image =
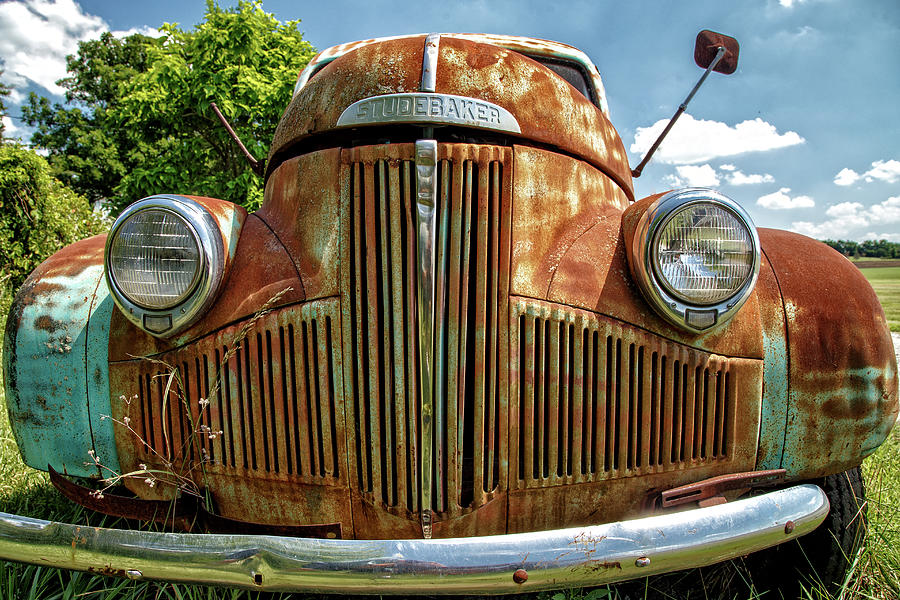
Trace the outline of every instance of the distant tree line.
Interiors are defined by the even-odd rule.
[[[900,243],[890,242],[886,240],[867,240],[862,242],[858,242],[850,240],[824,240],[824,243],[848,257],[865,258],[900,258]]]

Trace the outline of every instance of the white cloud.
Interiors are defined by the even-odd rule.
[[[864,178],[868,184],[876,181],[880,181],[888,183],[894,183],[900,180],[900,161],[891,159],[886,161],[882,160],[877,160],[871,163],[872,168],[865,172],[861,175],[852,169],[848,168],[843,169],[834,177],[834,184],[841,186],[849,186]]]
[[[900,222],[900,197],[892,197],[881,203],[873,205],[867,209],[860,202],[844,202],[829,207],[826,211],[827,220],[820,223],[815,223],[803,221],[792,223],[791,229],[796,232],[821,239],[844,239],[857,237],[852,232],[871,227]],[[876,234],[870,231],[864,235],[862,239],[891,239],[900,236],[900,234],[886,233]]]
[[[860,179],[860,175],[855,171],[849,168],[844,168],[834,177],[834,183],[839,186],[847,186],[851,185]]]
[[[896,197],[891,197],[887,200],[879,204],[873,205],[870,211],[873,221],[883,224],[897,223],[900,222],[900,196]]]
[[[11,138],[18,137],[19,135],[20,128],[16,127],[13,122],[11,118],[7,116],[2,116],[2,122],[4,129],[3,136],[6,138]]]
[[[31,82],[56,95],[62,95],[65,91],[55,83],[66,75],[65,56],[77,52],[78,42],[97,38],[104,32],[109,31],[108,24],[98,16],[86,14],[75,0],[25,0],[0,2],[0,58],[4,63],[4,76],[14,89],[9,101],[17,105],[23,99],[22,92],[15,88],[24,88]],[[148,35],[156,34],[156,30],[147,28],[112,33],[119,37],[140,31]]]
[[[774,177],[770,174],[744,174],[741,170],[736,170],[728,174],[726,178],[728,183],[732,185],[749,185],[774,182]]]
[[[875,179],[889,183],[894,183],[900,179],[900,161],[894,160],[883,161],[879,160],[872,163],[872,168],[863,174],[867,182],[871,182]]]
[[[685,186],[694,187],[714,187],[719,185],[720,181],[714,169],[708,164],[697,166],[688,165],[676,167],[677,175],[670,175],[665,178],[666,182],[674,187],[681,187]]]
[[[900,233],[893,232],[891,233],[882,233],[868,232],[861,237],[862,240],[886,240],[892,242],[900,242]]]
[[[759,197],[756,204],[764,208],[775,210],[785,210],[801,208],[810,208],[816,205],[811,197],[802,195],[793,197],[789,197],[790,188],[784,187],[778,191]]]
[[[737,168],[735,165],[731,164],[721,164],[719,168],[720,170],[725,171],[731,172],[736,170]]]
[[[741,122],[731,126],[722,122],[696,119],[685,113],[673,127],[669,135],[660,147],[656,156],[660,162],[681,165],[707,162],[716,158],[736,155],[748,152],[766,151],[805,143],[804,138],[792,131],[778,133],[776,127],[758,118]],[[629,149],[633,154],[644,155],[667,124],[668,120],[660,120],[650,126],[637,129],[634,142]]]

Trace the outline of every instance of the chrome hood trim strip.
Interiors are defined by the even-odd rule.
[[[825,519],[830,505],[822,489],[806,484],[716,506],[608,524],[542,532],[468,538],[421,540],[330,540],[268,536],[160,533],[70,525],[0,513],[0,559],[86,571],[98,571],[133,578],[223,585],[258,590],[356,594],[516,593],[580,586],[595,586],[675,570],[707,565],[769,547],[810,532]]]
[[[392,123],[428,124],[437,125],[454,125],[519,134],[521,129],[517,120],[508,110],[496,104],[479,99],[455,95],[425,92],[387,94],[365,98],[355,102],[344,110],[336,123],[336,127],[353,127]]]

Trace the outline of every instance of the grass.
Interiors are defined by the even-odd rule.
[[[900,266],[893,267],[861,268],[861,271],[873,287],[885,311],[889,327],[892,332],[900,332]]]
[[[850,575],[836,598],[900,599],[900,428],[896,428],[875,454],[863,463],[869,503],[869,524],[864,546],[852,566]],[[274,594],[210,587],[151,582],[139,582],[37,566],[0,561],[0,600],[51,599],[136,599],[209,600],[223,598],[233,600],[286,600],[310,597],[296,594]],[[3,388],[0,380],[0,511],[45,519],[95,526],[117,526],[110,518],[83,509],[64,499],[53,489],[46,474],[27,467],[22,462],[9,425]],[[534,595],[539,600],[634,600],[640,598],[718,598],[723,585],[730,580],[738,598],[777,598],[769,593],[759,593],[739,560],[712,567],[652,578],[594,590],[573,590]],[[863,270],[884,305],[892,331],[900,331],[900,266]],[[814,584],[804,587],[801,597],[807,600],[824,600],[834,597],[821,587]]]

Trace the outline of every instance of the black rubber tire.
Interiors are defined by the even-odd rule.
[[[829,513],[821,525],[812,532],[798,539],[752,555],[745,560],[756,588],[761,591],[766,588],[780,591],[784,598],[797,598],[801,588],[825,590],[833,593],[843,582],[847,572],[864,538],[866,519],[865,491],[860,467],[856,467],[847,471],[807,482],[818,485],[826,494],[831,505]]]
[[[807,482],[820,486],[828,497],[831,506],[829,514],[820,526],[812,532],[802,537],[739,559],[688,571],[662,575],[618,585],[618,590],[623,597],[633,598],[656,597],[679,598],[744,598],[761,596],[773,600],[780,598],[791,600],[803,597],[800,589],[827,591],[833,594],[841,584],[863,538],[866,510],[864,486],[859,467],[843,472]]]
[[[848,568],[863,540],[866,527],[866,509],[865,489],[860,466],[847,471],[829,476],[816,482],[825,492],[831,504],[831,510],[823,523],[811,533],[797,540],[802,551],[800,558],[803,562],[796,565],[801,570],[805,567],[811,567],[812,571],[813,581],[820,581],[829,589],[842,583]]]

